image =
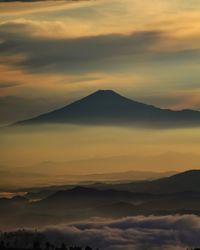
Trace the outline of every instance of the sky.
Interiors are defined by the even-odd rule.
[[[175,109],[190,108],[200,110],[200,77],[199,73],[200,67],[200,4],[198,0],[187,1],[183,0],[170,1],[166,0],[141,1],[135,0],[98,0],[94,1],[44,1],[24,3],[23,2],[1,3],[0,25],[0,124],[6,124],[42,113],[64,105],[99,89],[112,89],[133,99],[163,107]]]
[[[111,0],[65,1],[7,2],[0,1],[0,125],[3,126],[19,120],[26,119],[68,104],[99,89],[111,89],[134,100],[176,110],[185,109],[200,110],[200,0],[142,0]],[[0,159],[0,169],[5,181],[3,185],[44,184],[62,182],[62,174],[111,172],[128,170],[181,171],[192,168],[199,168],[200,129],[172,129],[164,130],[119,128],[75,127],[66,126],[53,129],[47,129],[41,128],[37,131],[15,131],[9,132],[1,131]],[[40,180],[38,176],[46,172],[50,173],[48,178]],[[61,174],[53,181],[56,171]]]

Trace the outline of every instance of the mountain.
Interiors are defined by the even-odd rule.
[[[111,173],[95,174],[91,174],[83,175],[81,176],[83,180],[88,181],[111,181],[120,183],[125,182],[130,182],[130,180],[134,181],[149,180],[159,179],[159,178],[171,176],[175,174],[177,172],[172,171],[166,172],[162,172],[144,171],[126,171],[124,172],[115,172]],[[127,158],[123,159],[126,160],[126,159]]]
[[[142,193],[164,194],[182,192],[189,192],[187,191],[196,192],[200,192],[200,170],[191,170],[176,174],[172,172],[164,173],[155,173],[147,172],[147,174],[153,174],[155,175],[150,175],[148,179],[138,179],[134,177],[135,171],[116,173],[86,175],[88,181],[88,177],[97,177],[101,178],[95,182],[85,182],[78,184],[87,189],[88,188],[95,189],[98,191],[108,190],[123,191]],[[24,192],[28,193],[24,196],[30,200],[41,200],[51,196],[61,190],[65,190],[66,193],[68,190],[72,190],[76,187],[75,183],[74,185],[64,185],[41,187],[26,189],[18,190]],[[119,181],[120,173],[125,180]],[[137,172],[141,177],[142,172]],[[111,177],[114,177],[113,181],[111,181]],[[130,178],[128,181],[128,173]],[[109,182],[108,182],[106,178],[109,178]],[[71,195],[74,192],[70,191]],[[94,195],[100,195],[99,194]]]
[[[45,211],[49,214],[59,214],[60,220],[63,218],[75,218],[82,219],[94,216],[112,217],[137,215],[160,214],[177,214],[175,213],[188,214],[192,213],[196,214],[200,214],[200,189],[199,185],[200,177],[200,171],[189,171],[169,177],[153,181],[136,182],[128,185],[127,184],[115,185],[103,185],[103,189],[100,189],[92,187],[83,187],[79,186],[68,190],[59,191],[40,201],[33,203],[32,205],[36,210]]]
[[[20,196],[16,196],[12,198],[0,198],[0,206],[1,216],[3,216],[7,214],[8,213],[16,213],[20,211],[20,209],[22,209],[27,205],[28,201],[29,200],[24,197]]]
[[[20,191],[25,192],[26,192],[25,196],[28,200],[33,201],[38,201],[44,199],[60,190],[68,190],[73,188],[77,185],[80,185],[86,187],[88,186],[95,187],[96,184],[98,188],[98,182],[103,182],[115,184],[120,183],[127,183],[144,180],[153,180],[164,177],[170,176],[176,173],[177,172],[157,172],[137,171],[128,171],[124,172],[118,172],[99,174],[75,175],[67,175],[67,178],[73,182],[74,180],[74,184],[51,186],[27,188],[20,189]]]
[[[31,203],[31,212],[38,216],[43,211],[53,219],[51,220],[56,220],[52,216],[56,214],[56,219],[61,221],[68,219],[84,219],[95,216],[110,217],[115,217],[136,215],[159,214],[190,213],[200,214],[200,192],[192,191],[174,191],[170,193],[160,193],[134,192],[119,190],[108,189],[108,187],[104,190],[99,190],[96,188],[78,186],[69,190],[62,190],[57,192],[42,200]],[[163,188],[161,184],[159,188]]]
[[[200,192],[200,170],[188,170],[190,171],[183,172],[169,177],[161,178],[157,180],[149,181],[134,182],[130,183],[126,183],[111,185],[103,185],[102,187],[106,189],[108,188],[118,190],[124,190],[134,192],[147,192],[157,194],[175,193],[182,192],[190,191],[195,192]]]
[[[157,126],[200,126],[200,112],[191,110],[174,111],[166,109],[162,109],[149,105],[134,101],[122,96],[111,90],[100,90],[87,96],[64,107],[28,120],[18,122],[14,125],[27,125],[47,123],[59,123],[82,124],[91,124],[96,125],[100,124],[109,125],[125,125],[130,126],[134,125]]]
[[[100,184],[95,187],[89,186],[87,187],[79,186],[66,190],[59,190],[45,198],[41,200],[31,202],[22,197],[15,197],[11,199],[0,198],[0,225],[4,225],[5,228],[30,227],[36,227],[61,223],[68,223],[74,221],[79,221],[93,217],[114,218],[138,215],[158,215],[181,214],[193,214],[200,215],[200,170],[193,170],[169,177],[153,181],[147,181],[114,185]]]
[[[184,209],[195,209],[200,211],[200,170],[192,170],[189,171],[152,181],[144,181],[131,183],[115,184],[105,184],[101,183],[96,185],[92,185],[87,187],[78,186],[69,190],[62,190],[55,193],[42,200],[34,203],[44,210],[51,208],[56,211],[59,209],[63,210],[86,209],[91,208],[96,211],[100,212],[101,208],[104,213],[106,209],[112,207],[115,203],[119,208],[119,204],[123,204],[123,208],[127,209],[134,206],[134,212],[139,214],[142,210],[144,214],[150,210],[153,211],[169,210]]]
[[[137,203],[146,200],[152,199],[152,195],[148,193],[140,193],[134,192],[136,193],[125,191],[109,190],[99,190],[94,188],[79,186],[78,186],[68,190],[62,190],[55,193],[40,201],[34,203],[40,206],[49,207],[56,207],[57,210],[59,206],[63,209],[70,208],[68,207],[75,208],[77,207],[82,208],[86,206],[95,206],[105,204],[110,204],[114,202],[135,202]]]

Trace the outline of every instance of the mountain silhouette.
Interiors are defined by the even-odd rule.
[[[45,198],[40,200],[31,201],[23,197],[5,198],[0,198],[0,221],[4,228],[32,227],[36,227],[74,221],[79,221],[94,217],[101,217],[105,218],[133,216],[138,215],[158,215],[181,214],[195,214],[200,216],[200,170],[191,170],[173,176],[152,181],[147,181],[135,182],[124,184],[102,184],[98,187],[84,186],[79,186],[66,190],[61,189]]]
[[[125,191],[121,191],[109,189],[107,190],[99,190],[94,188],[79,186],[78,186],[68,190],[64,190],[58,191],[55,193],[46,198],[35,203],[39,205],[40,206],[50,207],[59,206],[65,209],[67,207],[72,206],[70,207],[75,207],[79,206],[80,208],[85,206],[87,203],[87,207],[89,205],[98,205],[111,203],[121,201],[127,202],[130,201],[136,201],[147,200],[153,197],[152,196],[152,195],[148,193],[140,193],[134,192],[136,193]]]
[[[126,125],[131,126],[135,125],[166,126],[200,126],[200,112],[191,110],[176,111],[165,109],[161,109],[154,106],[145,104],[126,98],[111,90],[99,90],[87,96],[64,107],[41,115],[34,118],[18,122],[14,125],[27,125],[47,123],[58,123],[81,124],[104,125]]]
[[[175,193],[182,192],[200,192],[200,170],[187,170],[189,171],[182,172],[169,177],[166,177],[151,181],[145,181],[128,183],[104,186],[105,189],[110,188],[117,190],[121,190],[135,192],[147,192],[155,194]]]
[[[200,170],[192,170],[164,178],[153,181],[144,181],[125,184],[120,184],[116,185],[106,184],[95,188],[90,186],[85,187],[81,186],[78,186],[69,190],[62,190],[57,192],[42,200],[32,203],[32,207],[36,213],[36,211],[45,211],[50,214],[64,214],[68,217],[77,217],[77,212],[80,217],[79,219],[94,216],[112,217],[125,216],[156,214],[174,214],[178,213],[183,214],[191,213],[200,214],[200,189],[199,185],[200,177]]]

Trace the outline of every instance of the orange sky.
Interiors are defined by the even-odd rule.
[[[29,118],[65,105],[99,89],[112,89],[129,98],[161,107],[176,109],[192,108],[200,111],[200,2],[196,0],[189,1],[183,0],[155,0],[151,1],[121,0],[93,0],[89,1],[44,1],[28,3],[19,2],[11,3],[0,3],[0,125],[8,124],[22,119]],[[115,171],[135,169],[162,171],[173,170],[182,170],[192,168],[199,168],[200,129],[164,130],[133,130],[121,128],[68,127],[64,129],[56,128],[56,132],[51,128],[43,134],[43,128],[38,132],[27,131],[0,132],[1,141],[0,150],[0,170],[11,170],[22,166],[27,167],[27,172],[32,172],[35,166],[47,161],[62,162],[60,173],[68,173],[73,172],[71,166],[77,165],[79,173],[86,165],[91,171],[94,164],[94,172],[100,172],[102,159],[106,167],[101,171]],[[33,184],[37,181],[32,177]],[[126,161],[122,167],[121,161]],[[49,170],[52,175],[54,170]],[[123,160],[119,161],[119,155]]]
[[[1,3],[0,24],[0,32],[1,36],[0,45],[0,105],[0,122],[4,124],[16,120],[28,117],[62,105],[98,89],[113,89],[129,97],[163,107],[167,107],[176,109],[187,108],[200,109],[199,45],[200,37],[200,6],[199,1],[192,1],[180,0],[170,1],[166,0],[142,1],[134,0],[114,1],[101,0],[97,1],[78,1],[74,2],[58,1],[45,1],[29,3],[16,2],[12,3]],[[26,111],[21,111],[20,98],[26,103]],[[8,96],[18,97],[14,100],[8,100]],[[34,110],[31,102],[37,103]],[[40,98],[46,100],[41,103]]]

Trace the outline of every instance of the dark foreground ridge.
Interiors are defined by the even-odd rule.
[[[99,90],[81,99],[59,109],[41,115],[34,118],[18,122],[13,125],[24,125],[47,124],[57,123],[62,124],[74,124],[97,125],[116,125],[135,126],[168,127],[200,126],[200,111],[186,110],[177,111],[166,109],[162,109],[157,107],[132,100],[120,95],[112,90]]]

